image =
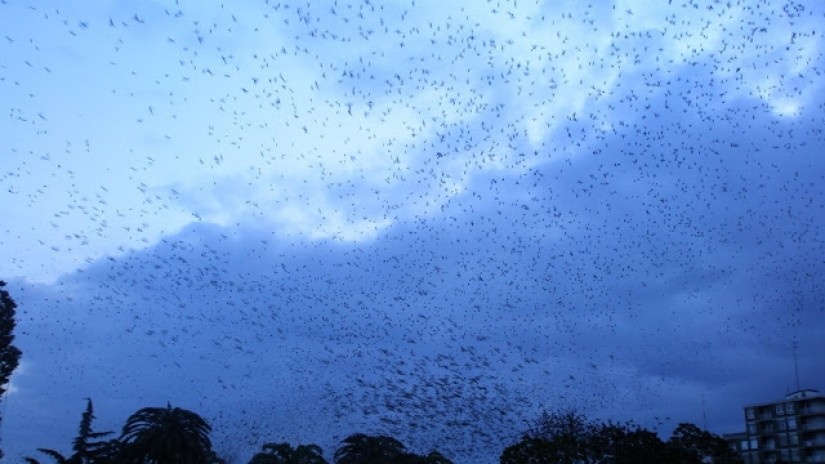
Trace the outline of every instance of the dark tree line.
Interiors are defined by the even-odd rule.
[[[72,454],[67,457],[55,450],[43,448],[37,449],[58,464],[139,464],[158,463],[195,464],[220,463],[221,461],[212,450],[212,446],[209,436],[211,429],[207,422],[194,412],[172,406],[143,408],[131,415],[127,420],[118,438],[106,438],[114,435],[113,431],[97,432],[92,429],[93,416],[93,407],[91,399],[87,399],[87,406],[81,418],[78,435],[73,441]],[[26,462],[30,464],[41,464],[35,457],[25,457]]]
[[[741,460],[722,437],[703,430],[692,424],[680,423],[668,441],[663,441],[654,433],[632,423],[595,422],[574,411],[562,411],[552,413],[545,412],[524,435],[520,441],[506,448],[500,458],[501,464],[598,464],[602,463],[621,464],[698,464],[709,462],[716,464],[742,464]]]
[[[97,432],[93,430],[93,405],[91,399],[87,399],[87,407],[82,415],[77,436],[73,441],[72,454],[67,456],[53,449],[39,448],[39,452],[58,464],[227,464],[213,450],[210,438],[211,427],[204,419],[194,412],[172,406],[143,408],[131,415],[126,422],[119,437],[111,438],[113,431]],[[344,439],[334,455],[334,464],[453,464],[437,450],[423,456],[408,452],[403,444],[394,438],[385,436],[371,436],[358,433]],[[250,459],[249,464],[330,464],[323,456],[322,449],[314,444],[293,446],[288,443],[267,443]],[[24,459],[29,464],[42,464],[38,459],[30,456]]]
[[[516,443],[506,447],[500,456],[500,464],[699,464],[710,462],[717,464],[742,464],[741,460],[723,438],[687,423],[680,424],[666,442],[653,433],[632,423],[599,422],[590,420],[575,411],[561,411],[542,414]],[[211,429],[208,423],[196,413],[169,405],[165,407],[144,408],[129,416],[118,438],[112,438],[113,431],[99,432],[92,430],[93,408],[90,398],[81,418],[78,435],[73,441],[72,454],[67,457],[55,450],[40,448],[40,452],[58,464],[227,464],[213,450],[209,436]],[[394,437],[356,433],[345,438],[334,453],[333,464],[453,464],[437,450],[422,456],[409,451]],[[248,464],[329,464],[319,446],[312,444],[267,443],[249,459]],[[36,458],[26,457],[27,464],[41,464]]]

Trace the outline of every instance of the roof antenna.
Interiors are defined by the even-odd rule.
[[[801,391],[799,376],[798,363],[798,343],[795,339],[793,342],[793,354],[794,362],[795,376],[797,391]]]
[[[706,432],[708,430],[705,403],[705,397],[704,392],[701,396],[702,404],[703,428]]]

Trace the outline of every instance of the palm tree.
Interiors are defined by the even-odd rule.
[[[328,464],[322,454],[322,449],[318,446],[313,444],[307,445],[300,445],[294,448],[287,443],[276,444],[272,443],[267,443],[262,446],[262,451],[253,456],[249,464]]]
[[[67,458],[57,451],[50,449],[42,448],[38,448],[38,452],[39,451],[47,455],[53,459],[55,463],[60,464],[70,464],[70,458]],[[40,464],[40,460],[27,456],[23,459],[29,464]]]
[[[392,464],[398,461],[406,455],[406,451],[404,445],[394,438],[385,436],[369,436],[361,433],[357,433],[346,438],[342,441],[342,445],[336,450],[334,458],[336,464]]]
[[[120,437],[127,460],[135,463],[168,464],[201,464],[213,458],[209,434],[212,428],[196,413],[167,404],[166,408],[149,407],[141,409],[128,418]]]

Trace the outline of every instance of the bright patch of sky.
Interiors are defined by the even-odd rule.
[[[784,10],[767,2],[727,4],[712,2],[692,4],[621,1],[614,4],[439,2],[407,2],[344,4],[148,4],[136,9],[112,2],[79,5],[7,3],[4,86],[11,115],[2,136],[16,170],[7,172],[8,191],[26,202],[11,202],[9,215],[22,218],[31,207],[43,212],[37,224],[18,219],[5,233],[29,251],[13,257],[18,276],[47,281],[103,256],[147,246],[194,220],[231,224],[253,217],[271,223],[290,236],[369,241],[396,220],[429,211],[463,190],[476,172],[548,163],[548,137],[576,119],[587,119],[607,131],[624,115],[614,110],[619,95],[662,92],[671,76],[689,66],[714,66],[714,92],[726,99],[735,94],[768,103],[779,116],[794,116],[819,83],[814,70],[821,42],[815,33],[818,18],[799,4],[787,4]],[[69,202],[56,201],[56,195],[71,192]],[[643,89],[628,83],[646,79]],[[82,209],[71,203],[84,198]],[[568,147],[563,156],[576,156]]]

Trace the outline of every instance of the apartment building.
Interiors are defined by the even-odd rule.
[[[825,395],[814,389],[804,389],[786,395],[784,399],[772,402],[748,405],[744,407],[746,430],[740,433],[725,435],[729,442],[740,454],[746,464],[803,463],[825,463]]]

